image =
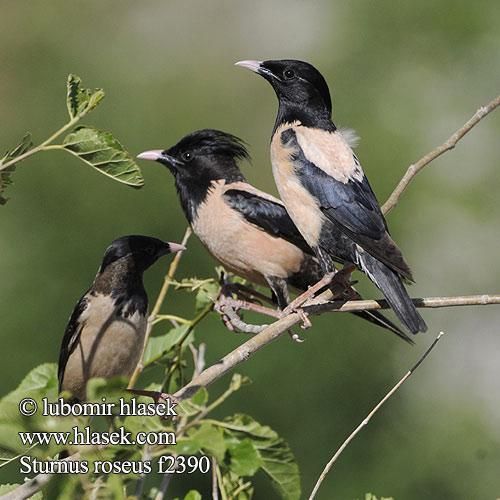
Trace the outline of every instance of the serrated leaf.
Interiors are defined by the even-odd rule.
[[[253,444],[251,440],[247,438],[241,441],[234,443],[228,443],[228,451],[230,455],[230,469],[239,476],[252,476],[256,473],[258,469],[264,465],[263,461]]]
[[[226,449],[226,443],[224,439],[222,429],[205,422],[190,432],[188,436],[198,442],[203,450],[209,455],[214,455],[219,463],[223,462]]]
[[[81,117],[93,110],[105,96],[103,89],[94,89],[96,90],[87,89],[81,86],[82,81],[77,75],[69,74],[67,82],[67,107],[70,118]]]
[[[120,143],[108,132],[104,132],[89,126],[78,126],[73,132],[66,136],[63,142],[63,147],[86,163],[105,175],[125,184],[138,188],[143,186],[144,182],[140,169],[129,154],[125,151]]]
[[[31,138],[31,134],[27,132],[18,145],[14,149],[12,152],[6,151],[6,152],[0,161],[0,169],[5,164],[27,152],[33,145]],[[6,187],[13,184],[10,176],[15,170],[15,165],[12,165],[0,171],[0,205],[4,205],[10,198],[3,196],[3,192]]]
[[[143,363],[145,366],[157,359],[161,358],[164,354],[181,340],[186,333],[190,325],[184,324],[172,329],[167,333],[160,336],[150,337],[145,350],[143,358]],[[183,345],[187,346],[191,342],[194,340],[194,330],[190,332]]]
[[[299,470],[295,458],[288,445],[277,433],[267,426],[263,426],[248,415],[238,414],[232,417],[227,417],[224,421],[228,426],[224,428],[227,442],[232,443],[235,439],[241,441],[246,438],[250,439],[263,462],[262,468],[271,481],[273,486],[284,500],[299,500],[301,495]]]

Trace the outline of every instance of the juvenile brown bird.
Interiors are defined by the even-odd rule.
[[[322,278],[322,270],[312,251],[293,223],[280,200],[250,185],[242,174],[238,165],[239,160],[250,159],[243,142],[235,136],[216,130],[201,130],[189,134],[168,150],[154,150],[141,153],[138,158],[157,161],[168,167],[174,177],[182,208],[194,231],[207,249],[226,269],[256,284],[270,287],[280,308],[284,309],[288,303],[288,291],[301,292]],[[367,311],[356,315],[387,328],[408,341],[407,336],[378,311]]]
[[[128,377],[132,374],[142,352],[147,321],[148,301],[142,278],[144,272],[162,256],[186,248],[175,243],[169,243],[147,236],[131,235],[118,238],[106,249],[101,266],[91,287],[80,299],[73,310],[62,341],[58,369],[59,391],[69,391],[72,395],[72,401],[85,400],[87,383],[90,378],[97,377],[109,378],[122,375]]]
[[[280,195],[291,218],[319,260],[324,274],[330,276],[334,268],[333,260],[340,260],[349,265],[353,264],[366,273],[382,292],[398,318],[407,330],[413,333],[427,330],[427,326],[409,298],[401,278],[413,280],[411,271],[400,250],[391,238],[380,207],[357,158],[331,119],[332,105],[328,86],[322,75],[309,63],[293,60],[270,60],[266,61],[243,61],[236,63],[261,75],[271,84],[278,98],[279,106],[271,142],[271,158],[274,176]]]

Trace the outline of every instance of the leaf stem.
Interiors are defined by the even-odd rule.
[[[80,114],[82,115],[78,115],[53,134],[46,140],[39,145],[35,147],[21,155],[11,160],[5,164],[0,167],[0,171],[5,169],[33,155],[34,154],[44,150],[57,149],[61,149],[64,147],[60,145],[53,145],[49,146],[50,143],[78,122],[85,114]]]

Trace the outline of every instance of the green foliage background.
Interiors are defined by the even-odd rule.
[[[236,2],[224,1],[51,1],[3,0],[0,36],[0,147],[13,148],[28,129],[38,144],[66,121],[65,84],[68,72],[79,74],[86,87],[104,87],[107,97],[91,117],[92,126],[111,131],[131,154],[169,146],[191,130],[208,127],[232,132],[249,142],[254,166],[243,165],[250,182],[275,193],[267,149],[277,106],[272,90],[260,79],[232,65],[240,59],[298,58],[310,61],[324,73],[333,94],[335,123],[356,129],[362,140],[356,151],[380,201],[385,201],[408,165],[439,144],[500,91],[498,56],[500,48],[500,10],[494,0],[477,3],[447,0],[411,2],[389,0]],[[252,358],[238,370],[254,381],[229,400],[218,416],[242,411],[278,431],[287,440],[301,467],[303,492],[309,492],[327,460],[342,441],[414,361],[441,329],[447,334],[428,361],[342,455],[320,490],[319,498],[357,498],[369,491],[399,499],[442,498],[496,498],[500,493],[499,391],[500,315],[498,306],[423,311],[431,331],[412,348],[385,332],[349,316],[329,315],[316,319],[301,346],[284,337]],[[159,165],[139,161],[147,184],[137,191],[105,178],[68,155],[57,151],[40,154],[18,165],[7,194],[11,199],[0,211],[0,304],[1,332],[0,395],[14,389],[32,366],[57,360],[61,337],[75,302],[92,281],[106,246],[119,235],[138,233],[180,242],[185,225],[170,174]],[[401,247],[418,280],[411,290],[413,296],[437,296],[499,292],[499,215],[500,115],[498,111],[478,125],[456,148],[419,175],[388,219],[392,234]],[[197,329],[197,339],[208,344],[207,362],[214,362],[246,339],[224,329],[215,315]],[[194,236],[182,261],[177,276],[214,277],[214,263]],[[169,313],[192,316],[193,298],[181,292],[168,293]],[[206,489],[208,477],[176,477],[169,492],[174,496],[193,488]],[[150,301],[156,296],[169,263],[165,258],[146,275]],[[20,481],[13,467],[0,470],[0,483]],[[264,481],[257,483],[256,498],[275,498]],[[379,293],[360,277],[367,298]],[[223,391],[229,380],[224,380],[211,391]]]

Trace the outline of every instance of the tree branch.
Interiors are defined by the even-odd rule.
[[[411,300],[416,308],[434,308],[463,306],[500,304],[500,294],[493,294],[491,295],[482,295],[443,297],[415,298]],[[346,301],[336,300],[303,307],[304,311],[310,315],[319,315],[324,313],[337,311],[342,312],[349,312],[382,309],[389,309],[390,307],[386,300],[356,300]]]
[[[224,357],[218,362],[203,371],[188,384],[173,395],[181,400],[191,397],[200,388],[208,386],[235,367],[245,361],[259,350],[274,341],[289,329],[301,322],[299,314],[293,313],[275,322]],[[310,305],[303,307],[306,313],[312,315],[319,315],[331,311],[339,311],[346,312],[390,308],[385,300],[335,301],[330,302],[326,301],[331,297],[331,292],[328,290],[312,301]],[[476,295],[478,296],[440,297],[412,299],[415,306],[422,308],[430,308],[477,305],[500,304],[500,295]]]
[[[308,500],[313,500],[322,482],[333,465],[340,455],[348,445],[353,438],[358,434],[363,427],[367,425],[372,417],[380,408],[398,389],[411,375],[425,359],[437,343],[443,334],[441,331],[438,336],[420,359],[386,395],[375,407],[368,415],[349,436],[340,447],[326,466],[319,478]]]
[[[441,145],[426,155],[417,162],[409,167],[407,171],[382,208],[384,216],[391,211],[398,203],[401,197],[414,177],[427,165],[442,154],[454,148],[460,139],[465,135],[488,114],[500,105],[500,96],[498,96],[486,106],[480,107],[474,115],[463,126]]]

